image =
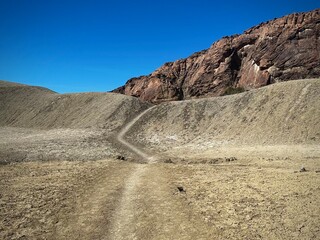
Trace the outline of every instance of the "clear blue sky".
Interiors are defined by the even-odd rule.
[[[186,57],[195,52],[207,48],[215,41],[223,36],[241,33],[248,28],[265,21],[291,13],[312,10],[320,7],[320,0],[271,0],[267,1],[253,0],[244,1],[234,0],[224,1],[202,0],[164,0],[160,1],[144,0],[45,0],[0,0],[0,79],[22,83],[47,87],[60,93],[94,91],[108,91],[124,84],[128,78],[149,74],[164,63]]]

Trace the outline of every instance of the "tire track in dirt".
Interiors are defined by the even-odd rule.
[[[107,239],[112,239],[116,240],[121,239],[136,239],[133,222],[134,222],[134,212],[136,196],[135,193],[138,185],[144,172],[146,171],[148,165],[142,164],[138,164],[134,170],[127,180],[117,209],[116,209],[111,228],[109,236]],[[142,150],[125,140],[124,137],[134,124],[144,115],[156,106],[147,109],[141,113],[137,116],[131,121],[122,128],[117,136],[117,141],[124,145],[133,152],[140,157],[147,163],[154,163],[157,161],[151,156],[150,156]]]

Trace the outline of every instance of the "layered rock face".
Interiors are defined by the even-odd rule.
[[[242,34],[223,38],[212,45],[209,49],[198,52],[187,58],[172,62],[166,63],[150,75],[131,79],[123,86],[113,91],[137,97],[143,100],[157,102],[223,95],[230,89],[243,89],[247,90],[278,82],[297,79],[320,77],[320,9],[312,11],[305,13],[293,14],[261,24],[249,29]]]

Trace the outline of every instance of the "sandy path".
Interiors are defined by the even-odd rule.
[[[0,239],[71,239],[103,239],[110,228],[113,214],[122,195],[122,190],[126,183],[127,176],[134,170],[135,164],[127,162],[105,159],[107,160],[89,161],[77,161],[73,162],[61,161],[21,163],[0,166]]]
[[[168,185],[168,179],[170,179],[165,170],[159,165],[154,157],[149,155],[142,150],[123,139],[126,134],[137,121],[148,112],[156,106],[153,106],[137,116],[120,131],[117,137],[118,141],[130,149],[144,160],[148,164],[137,164],[129,177],[126,181],[122,194],[117,207],[114,212],[109,232],[105,239],[121,240],[128,239],[190,239],[195,237],[199,237],[199,231],[206,234],[210,231],[201,229],[205,226],[195,226],[196,221],[192,221],[191,215],[186,211],[187,207],[180,202],[172,198],[172,187]],[[202,237],[198,239],[208,239]]]
[[[94,167],[92,172],[85,170],[85,172],[79,180],[78,185],[82,185],[80,189],[76,190],[77,194],[76,200],[74,204],[74,210],[65,216],[68,218],[64,220],[60,220],[53,238],[58,239],[102,239],[109,227],[112,223],[111,215],[117,207],[118,199],[121,198],[122,192],[121,190],[125,185],[126,176],[132,172],[134,168],[134,164],[124,162],[103,160],[98,162],[100,166]],[[96,165],[95,161],[92,165]]]
[[[122,194],[122,197],[111,223],[111,230],[105,239],[120,240],[147,239],[159,240],[168,239],[213,239],[213,234],[216,230],[209,227],[194,214],[184,200],[186,194],[177,192],[176,186],[170,184],[173,179],[170,172],[166,169],[162,163],[157,163],[153,164],[137,164],[130,177],[127,179],[125,188]]]
[[[134,217],[136,196],[136,192],[138,187],[138,183],[139,183],[141,179],[141,175],[146,171],[146,165],[139,164],[133,171],[131,175],[127,180],[118,206],[115,212],[111,226],[110,235],[105,239],[112,239],[116,240],[121,239],[137,239],[135,233],[134,229],[135,221]]]
[[[105,239],[136,239],[135,233],[133,227],[134,218],[135,198],[135,191],[136,193],[138,183],[140,182],[141,176],[146,170],[146,165],[142,164],[138,164],[131,174],[127,180],[117,209],[116,209],[111,228],[110,232],[110,236]],[[151,156],[150,156],[142,150],[128,142],[124,138],[125,135],[130,129],[142,116],[155,107],[154,106],[144,111],[137,116],[122,129],[117,136],[117,140],[128,148],[148,163],[154,163],[155,159]]]
[[[124,138],[125,135],[136,122],[144,115],[149,111],[157,106],[153,106],[153,107],[147,109],[134,118],[134,119],[123,127],[117,136],[117,140],[122,144],[129,148],[131,151],[135,153],[145,161],[149,163],[153,162],[154,160],[155,159],[144,152],[144,151],[138,148],[127,141]]]

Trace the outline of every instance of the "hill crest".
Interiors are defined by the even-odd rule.
[[[130,79],[124,86],[114,90],[115,92],[138,97],[141,99],[153,102],[158,102],[174,100],[182,100],[210,96],[221,96],[230,88],[252,89],[278,82],[298,79],[315,78],[320,76],[320,37],[320,9],[305,13],[295,13],[263,23],[249,29],[242,34],[223,38],[213,44],[209,49],[198,52],[184,59],[166,63],[149,75]]]

